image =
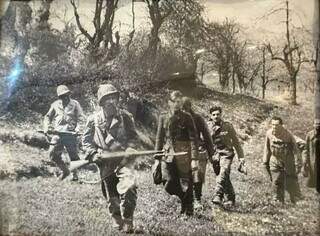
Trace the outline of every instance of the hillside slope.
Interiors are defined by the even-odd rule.
[[[238,95],[232,96],[203,88],[195,94],[184,94],[191,95],[197,111],[207,113],[209,107],[213,104],[223,105],[225,118],[234,123],[242,139],[249,174],[245,176],[236,171],[239,162],[234,161],[231,175],[237,195],[237,206],[227,210],[213,209],[210,201],[212,197],[215,178],[212,169],[208,164],[207,178],[204,188],[204,200],[205,210],[198,212],[192,217],[187,220],[179,217],[179,204],[176,198],[166,194],[161,186],[155,186],[152,182],[152,177],[149,169],[142,171],[137,171],[138,181],[138,201],[135,216],[135,224],[143,228],[146,235],[206,235],[227,233],[231,235],[245,234],[250,235],[275,234],[316,235],[319,230],[319,211],[315,204],[319,201],[319,197],[311,190],[304,187],[304,178],[300,181],[305,199],[295,206],[288,204],[281,206],[271,205],[270,184],[267,178],[263,175],[261,167],[261,157],[267,118],[273,113],[289,116],[289,114],[310,113],[311,111],[302,106],[291,109],[279,106],[275,108],[272,104],[268,104],[253,98]],[[82,184],[65,181],[61,182],[52,177],[48,177],[46,170],[35,175],[22,175],[15,181],[7,179],[0,181],[1,233],[15,235],[120,235],[111,229],[111,221],[106,208],[106,202],[101,193],[100,184]],[[28,165],[50,168],[46,151],[26,146],[15,142],[2,145],[0,151],[7,154],[6,159],[1,158],[0,162]],[[80,170],[80,181],[98,180],[98,173],[93,170]],[[162,92],[158,91],[149,98],[162,110],[166,107],[163,102],[166,95]],[[306,121],[296,119],[294,123],[297,127]]]

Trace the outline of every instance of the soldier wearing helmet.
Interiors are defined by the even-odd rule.
[[[164,149],[170,153],[170,151],[177,152],[185,151],[189,153],[186,155],[177,157],[167,156],[161,160],[161,165],[166,166],[168,170],[166,174],[162,173],[162,181],[165,186],[165,189],[169,194],[178,196],[181,201],[181,213],[189,216],[193,214],[193,184],[191,164],[191,159],[198,159],[198,148],[196,135],[196,129],[193,121],[191,115],[183,111],[182,110],[182,94],[178,91],[173,91],[170,95],[168,103],[169,107],[169,112],[160,116],[159,119],[157,132],[155,149],[160,150]]]
[[[195,196],[194,203],[194,208],[199,209],[203,208],[201,203],[202,191],[202,187],[205,180],[206,166],[208,158],[214,156],[215,150],[208,126],[206,122],[202,116],[194,111],[192,107],[191,101],[188,97],[184,97],[182,102],[183,110],[191,115],[193,119],[197,132],[196,136],[198,140],[199,150],[199,160],[192,160],[191,166],[192,165],[193,184],[194,198]]]
[[[44,121],[43,128],[46,135],[51,128],[51,124],[54,120],[53,130],[63,134],[55,135],[53,136],[51,142],[54,144],[50,146],[49,153],[50,158],[55,162],[62,172],[60,179],[63,179],[71,173],[61,158],[64,147],[67,151],[71,161],[79,160],[78,151],[77,141],[76,136],[68,133],[69,132],[77,132],[79,129],[78,123],[80,119],[86,120],[82,109],[78,101],[70,98],[70,91],[68,87],[64,85],[59,85],[57,88],[57,95],[59,99],[52,103],[49,110],[45,116]],[[78,180],[77,172],[75,170],[73,173],[73,180]]]
[[[137,146],[137,135],[132,117],[128,111],[118,108],[119,98],[119,92],[112,84],[101,84],[97,92],[98,98],[98,103],[101,109],[92,115],[88,117],[82,142],[88,158],[96,162],[100,171],[102,188],[102,192],[107,201],[107,206],[113,222],[113,229],[122,230],[127,233],[134,233],[133,222],[134,211],[136,206],[137,194],[133,164],[126,159],[121,159],[103,160],[99,159],[99,153],[104,152],[125,151]]]

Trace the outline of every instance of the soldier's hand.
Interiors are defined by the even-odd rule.
[[[302,173],[303,177],[308,177],[308,171],[306,167],[303,167],[302,169]]]
[[[47,127],[46,126],[43,130],[44,134],[47,135],[49,131],[49,128]]]
[[[220,157],[218,153],[214,154],[210,159],[210,160],[212,164],[219,163],[220,161]]]
[[[302,173],[303,177],[308,177],[309,167],[307,163],[304,163],[302,167]]]
[[[123,148],[119,142],[115,141],[110,145],[109,150],[113,152],[116,151],[122,150]]]
[[[245,160],[243,159],[239,159],[240,164],[239,165],[238,170],[239,172],[244,174],[247,175],[247,169],[245,164]]]
[[[301,171],[301,167],[296,167],[296,174],[298,175]]]
[[[264,168],[266,172],[267,176],[268,176],[271,182],[273,181],[271,173],[270,166],[268,163],[264,163]]]
[[[102,161],[101,156],[99,153],[95,153],[92,158],[92,162],[96,162],[94,163],[101,162]]]
[[[85,160],[88,160],[89,162],[93,162],[94,157],[97,153],[97,151],[95,150],[90,150],[88,151],[87,151],[85,156]]]

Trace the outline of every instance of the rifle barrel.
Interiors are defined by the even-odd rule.
[[[106,153],[102,153],[100,157],[101,160],[105,160],[123,157],[124,158],[140,156],[147,155],[157,155],[161,156],[166,155],[180,156],[188,154],[187,153],[187,152],[167,153],[162,150],[158,151],[152,150],[150,151],[146,151],[126,152],[120,152]],[[71,161],[70,164],[69,170],[72,171],[86,165],[90,163],[88,160],[79,160],[75,161]]]

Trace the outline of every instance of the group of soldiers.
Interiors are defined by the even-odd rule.
[[[205,180],[207,161],[211,163],[216,176],[216,182],[212,204],[220,205],[234,206],[237,198],[230,178],[231,166],[236,155],[240,163],[239,170],[245,171],[244,153],[232,124],[222,119],[222,108],[217,106],[209,108],[210,120],[206,121],[202,116],[194,111],[190,99],[183,97],[180,91],[173,91],[170,95],[168,101],[168,111],[159,117],[155,146],[155,150],[163,151],[167,154],[156,158],[152,171],[155,184],[163,184],[165,189],[169,194],[178,196],[181,203],[181,214],[188,216],[193,215],[194,210],[203,208],[201,200],[203,184]],[[119,158],[107,160],[101,158],[103,152],[133,151],[142,145],[137,133],[132,115],[127,111],[119,107],[120,92],[111,84],[100,84],[97,94],[99,109],[87,118],[86,124],[82,136],[82,145],[85,152],[85,158],[98,166],[100,172],[102,192],[107,201],[107,206],[115,229],[128,233],[134,233],[133,218],[137,197],[137,189],[134,171],[134,159],[126,158]],[[64,147],[68,153],[71,161],[79,160],[76,135],[79,131],[79,120],[86,118],[79,103],[75,100],[70,98],[71,93],[67,86],[61,84],[57,89],[58,100],[53,103],[44,119],[44,132],[49,134],[51,123],[55,121],[53,130],[57,132],[52,137],[49,152],[50,157],[62,171],[60,178],[63,179],[70,175],[70,170],[61,157]],[[272,121],[272,128],[267,133],[263,162],[268,174],[273,183],[276,200],[284,202],[284,190],[287,189],[293,202],[297,201],[296,194],[299,190],[297,175],[299,167],[294,161],[294,155],[299,155],[295,139],[282,125],[282,119],[275,117]],[[319,134],[320,121],[312,134],[308,135],[307,142],[304,146],[306,155],[304,169],[305,174],[309,171],[309,176],[315,176],[312,157],[314,137]],[[72,180],[79,180],[75,169],[72,173]],[[314,184],[315,178],[310,181],[310,186]],[[184,155],[174,155],[182,151]]]

